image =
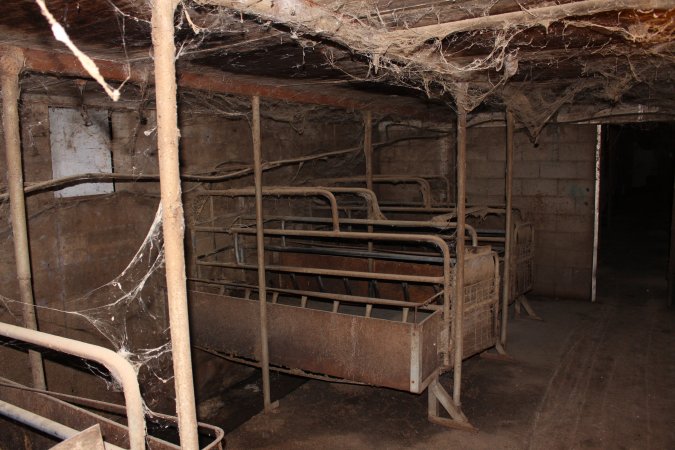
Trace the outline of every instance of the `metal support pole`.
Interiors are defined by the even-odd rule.
[[[461,364],[463,357],[463,322],[465,243],[465,226],[466,218],[465,214],[466,188],[466,111],[459,100],[457,106],[457,196],[456,200],[457,208],[457,226],[455,280],[456,291],[454,313],[456,317],[455,324],[455,360],[453,396],[454,403],[459,407],[461,403],[460,399],[461,385]]]
[[[372,133],[372,114],[369,110],[364,112],[364,149],[366,172],[365,181],[366,179],[366,187],[369,191],[373,191],[373,156]],[[368,272],[374,272],[374,262],[372,258],[368,258]],[[370,317],[372,310],[372,305],[366,305],[366,317]],[[369,241],[367,245],[368,251],[371,252],[374,250],[373,242]],[[369,225],[367,229],[369,233],[373,233],[373,227]],[[371,219],[372,210],[368,210],[368,218]],[[373,281],[369,281],[369,294]]]
[[[372,115],[371,111],[364,111],[364,148],[366,175],[366,188],[373,191],[373,156],[372,133]]]
[[[595,302],[597,298],[597,279],[598,257],[599,231],[600,192],[601,160],[602,134],[602,125],[598,124],[596,128],[595,168],[594,210],[594,223],[593,246],[591,298],[591,302]]]
[[[511,282],[512,238],[512,198],[513,176],[514,125],[514,120],[513,113],[507,109],[506,114],[506,158],[505,181],[505,242],[503,280],[502,303],[501,334],[500,340],[503,348],[506,346],[508,317],[508,306],[511,294]]]
[[[174,31],[174,16],[177,0],[155,0],[152,4],[152,36],[154,55],[160,183],[161,199],[163,207],[162,214],[170,330],[176,395],[176,403],[181,449],[198,449],[198,438],[193,379],[192,371],[185,266],[184,243],[184,217],[180,183],[177,113]]]
[[[10,201],[10,211],[18,280],[21,300],[23,304],[23,314],[24,326],[32,330],[38,329],[33,293],[29,243],[26,216],[26,210],[23,186],[23,172],[21,152],[19,117],[18,105],[20,92],[19,83],[19,76],[23,63],[23,55],[16,49],[6,50],[0,61],[2,100],[2,120],[4,132],[7,167],[7,179]],[[46,389],[46,382],[44,368],[41,353],[29,349],[29,359],[34,387],[40,389]]]
[[[267,305],[266,300],[267,294],[265,268],[264,228],[262,197],[263,199],[262,178],[262,162],[260,112],[260,99],[257,95],[252,100],[252,128],[255,198],[256,222],[256,238],[259,294],[260,312],[260,324],[261,354],[260,358],[262,373],[264,412],[270,412],[272,408],[270,389],[269,354],[268,345],[267,312]]]

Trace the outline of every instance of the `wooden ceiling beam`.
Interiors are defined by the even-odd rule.
[[[438,117],[440,108],[432,109],[422,101],[413,98],[369,93],[323,83],[319,84],[305,81],[285,80],[250,76],[205,70],[191,66],[178,69],[178,84],[180,88],[224,94],[254,96],[291,102],[325,106],[348,110],[369,110],[375,113],[419,120],[428,120]],[[82,78],[91,78],[74,55],[65,53],[28,48],[22,48],[24,59],[24,70],[39,73]],[[130,82],[134,84],[152,84],[151,69],[145,64],[130,64],[99,59],[94,61],[105,79],[114,82]],[[9,47],[0,47],[0,54],[4,53]]]

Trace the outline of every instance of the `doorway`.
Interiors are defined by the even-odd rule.
[[[673,192],[675,123],[643,123],[638,124],[604,125],[602,131],[600,181],[600,208],[598,260],[598,298],[607,297],[621,298],[636,302],[645,301],[650,298],[667,298],[667,282],[673,206]]]

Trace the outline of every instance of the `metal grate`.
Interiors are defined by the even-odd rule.
[[[499,297],[497,287],[498,283],[496,276],[465,287],[463,336],[464,334],[463,353],[463,359],[494,346],[496,338],[496,310]]]

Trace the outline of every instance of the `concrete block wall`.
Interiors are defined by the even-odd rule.
[[[592,125],[550,125],[544,128],[537,146],[533,145],[524,131],[517,131],[514,137],[514,169],[513,202],[527,220],[533,222],[536,230],[534,293],[553,297],[586,299],[590,297],[592,263],[596,128]],[[504,205],[505,131],[503,127],[469,128],[467,135],[467,202],[477,204]]]

